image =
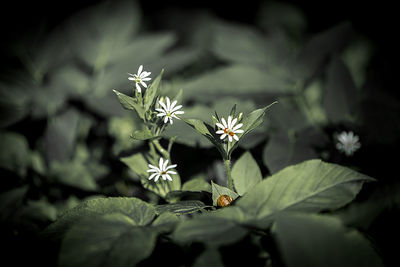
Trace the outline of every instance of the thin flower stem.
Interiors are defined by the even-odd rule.
[[[230,159],[228,159],[224,161],[225,167],[227,172],[227,176],[228,188],[233,191],[234,191],[233,186],[233,184],[231,174],[231,163]]]
[[[155,147],[159,152],[160,153],[167,159],[171,158],[170,157],[168,151],[165,150],[160,144],[158,140],[152,140],[151,142],[153,143]]]

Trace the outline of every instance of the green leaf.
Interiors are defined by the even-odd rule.
[[[157,233],[149,228],[141,227],[136,227],[136,222],[126,215],[117,213],[112,213],[101,216],[97,216],[83,220],[71,228],[67,233],[61,244],[59,262],[60,266],[65,267],[73,266],[76,267],[81,266],[89,267],[112,266],[121,267],[134,266],[144,259],[150,256],[155,246],[156,242]]]
[[[178,214],[187,214],[199,211],[206,207],[203,202],[196,200],[186,200],[188,201],[183,201],[176,203],[167,204],[159,205],[156,206],[156,212],[160,214],[164,212],[170,212]]]
[[[238,160],[234,165],[232,169],[232,177],[234,184],[234,186],[239,195],[242,195],[248,191],[249,189],[262,180],[262,175],[260,170],[256,162],[252,156],[250,152],[245,152]]]
[[[199,242],[203,242],[208,244],[217,245],[225,245],[234,243],[243,238],[247,234],[247,230],[237,224],[233,221],[218,217],[211,214],[203,214],[189,220],[183,221],[179,223],[172,235],[172,238],[176,241],[180,243]]]
[[[334,58],[328,68],[327,73],[327,79],[325,87],[323,93],[323,104],[326,114],[331,122],[336,123],[342,122],[346,120],[351,120],[354,116],[355,110],[355,106],[357,102],[357,89],[352,78],[350,73],[345,64],[338,58]]]
[[[43,148],[46,159],[50,162],[65,162],[71,159],[72,154],[74,150],[74,146],[76,141],[80,118],[81,116],[79,112],[74,109],[70,109],[60,115],[51,118],[48,124],[45,134]]]
[[[339,208],[352,201],[361,189],[364,182],[375,181],[374,179],[345,167],[339,165],[322,162],[321,160],[310,160],[299,164],[288,167],[262,181],[246,193],[236,204],[250,214],[259,218],[267,216],[279,211],[285,210],[311,212],[316,212],[329,209],[330,210]]]
[[[158,97],[160,89],[160,83],[162,78],[163,72],[164,74],[164,69],[163,69],[160,74],[156,77],[151,85],[146,89],[144,99],[144,104],[145,112],[147,112],[152,105],[157,95]]]
[[[150,168],[148,168],[148,164],[146,160],[142,154],[140,153],[138,153],[127,157],[123,157],[119,159],[124,163],[134,172],[142,178],[142,177],[146,177],[148,176],[148,172],[146,171]]]
[[[138,113],[139,117],[143,119],[144,117],[144,112],[145,112],[142,106],[138,103],[137,103],[136,99],[119,92],[115,90],[112,91],[117,95],[122,107],[128,110],[134,110]]]
[[[347,229],[343,226],[338,218],[326,216],[299,214],[295,215],[291,214],[284,214],[277,217],[275,232],[274,236],[280,249],[283,260],[288,267],[304,267],[315,266],[338,267],[368,266],[371,267],[383,267],[384,265],[377,252],[366,238],[362,234],[355,230],[351,229]]]
[[[97,215],[103,215],[113,213],[120,213],[124,214],[132,219],[132,224],[143,226],[147,225],[151,223],[156,214],[155,210],[153,206],[139,199],[135,198],[111,197],[113,198],[99,198],[88,200],[69,210],[68,210],[59,217],[57,221],[50,225],[45,231],[45,235],[55,238],[59,238],[63,236],[66,230],[70,228],[74,224],[85,218],[91,218]]]
[[[175,214],[167,211],[162,213],[153,221],[152,226],[159,232],[164,233],[168,233],[172,232],[175,227],[179,221],[180,221],[178,216]]]
[[[200,177],[200,178],[191,179],[183,184],[182,189],[184,191],[202,191],[211,192],[211,186],[207,181]]]
[[[221,186],[211,181],[212,193],[213,205],[216,206],[217,206],[217,202],[218,198],[222,195],[226,195],[230,196],[234,201],[239,195],[235,192],[233,191],[228,188]]]
[[[271,173],[275,173],[288,166],[302,162],[306,160],[317,158],[319,157],[315,149],[317,147],[321,147],[327,140],[326,136],[323,133],[312,127],[308,127],[299,132],[289,131],[288,133],[280,132],[273,134],[264,148],[263,153],[263,161],[266,167],[267,166]]]
[[[28,190],[28,186],[26,184],[25,186],[17,188],[15,188],[4,193],[0,193],[0,211],[1,209],[0,218],[0,222],[2,222],[12,220],[15,215],[22,207],[24,198]]]
[[[64,163],[56,162],[52,162],[50,166],[49,175],[55,179],[58,182],[62,184],[89,191],[95,191],[99,188],[93,176],[93,173],[88,169],[88,165],[84,162],[76,160],[70,161]]]
[[[135,139],[136,140],[140,140],[142,141],[147,140],[151,140],[159,138],[162,138],[159,136],[154,136],[151,131],[147,128],[146,128],[142,130],[136,130],[133,134],[132,132],[131,138]]]
[[[16,133],[0,131],[0,167],[11,171],[15,171],[18,175],[23,176],[26,174],[26,170],[30,163],[30,151],[28,142],[24,136]]]
[[[276,101],[263,108],[255,110],[243,118],[243,126],[241,129],[245,132],[240,136],[243,137],[244,136],[256,128],[263,122],[263,118],[267,110],[273,105],[279,102]]]

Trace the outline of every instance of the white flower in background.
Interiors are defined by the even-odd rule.
[[[127,73],[132,76],[127,79],[134,81],[136,84],[136,88],[139,93],[141,93],[141,89],[140,85],[141,85],[145,88],[147,88],[147,83],[146,85],[145,81],[150,81],[151,79],[150,77],[146,77],[148,76],[152,73],[150,72],[142,71],[143,69],[143,65],[140,65],[138,69],[138,70],[137,74],[133,74]]]
[[[239,139],[236,133],[243,133],[244,131],[240,129],[243,125],[244,124],[240,123],[235,126],[235,125],[238,120],[237,118],[233,119],[232,118],[231,116],[228,116],[227,123],[223,117],[221,120],[222,124],[220,123],[216,123],[216,127],[217,126],[222,129],[215,132],[218,134],[222,134],[220,138],[220,139],[224,139],[227,135],[229,142],[232,142],[234,138],[237,142]]]
[[[167,180],[172,181],[170,174],[178,174],[174,171],[169,170],[178,166],[175,164],[167,167],[168,163],[168,160],[163,161],[165,160],[162,158],[160,158],[159,161],[159,167],[156,167],[150,164],[148,164],[148,165],[150,169],[147,170],[147,172],[152,173],[148,179],[150,180],[154,178],[154,180],[156,183],[161,176],[163,180]]]
[[[169,119],[171,125],[173,122],[172,118],[180,119],[175,115],[178,114],[184,114],[184,111],[182,111],[178,110],[182,107],[182,105],[174,106],[178,103],[177,102],[176,100],[171,103],[169,98],[167,96],[166,99],[166,104],[162,101],[160,99],[159,104],[160,104],[162,108],[156,108],[157,112],[158,110],[159,112],[157,115],[157,116],[162,117],[164,117],[164,123],[167,123]]]
[[[348,156],[350,156],[357,150],[361,147],[361,145],[359,141],[359,137],[356,135],[351,131],[349,133],[345,132],[340,133],[337,138],[338,139],[338,143],[336,144],[336,148],[340,151],[345,153]]]

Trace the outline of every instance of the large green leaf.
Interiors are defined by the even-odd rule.
[[[362,234],[355,230],[346,229],[341,223],[338,218],[326,216],[299,214],[295,215],[291,214],[285,214],[277,217],[274,237],[276,238],[283,260],[288,267],[308,267],[312,266],[343,267],[363,266],[370,267],[383,267],[384,265],[377,252],[366,238]]]
[[[211,192],[211,185],[204,179],[200,177],[198,178],[192,179],[188,181],[183,184],[182,189],[184,191],[202,191]]]
[[[360,190],[364,182],[374,181],[374,179],[345,167],[339,165],[322,162],[321,160],[310,160],[299,164],[288,167],[264,180],[245,194],[236,204],[250,214],[259,218],[267,216],[279,211],[286,210],[310,212],[316,212],[328,209],[335,209],[343,206],[353,200]]]
[[[175,214],[167,211],[162,213],[152,222],[152,226],[158,231],[163,233],[167,233],[172,232],[176,225],[180,220],[178,216],[178,215]]]
[[[231,173],[235,188],[239,195],[242,195],[248,191],[249,189],[262,180],[262,175],[260,170],[256,162],[252,156],[250,152],[245,152],[238,160],[234,165],[232,169],[232,173]]]
[[[69,210],[62,214],[57,221],[52,224],[45,230],[45,234],[52,237],[58,238],[63,236],[66,230],[76,223],[85,218],[90,218],[97,215],[102,215],[119,212],[128,216],[132,219],[132,224],[140,226],[144,226],[151,223],[156,214],[154,207],[139,199],[135,198],[111,197],[113,198],[99,198],[88,200]]]
[[[215,206],[217,206],[217,202],[218,198],[222,195],[227,195],[231,197],[234,201],[239,195],[235,192],[233,191],[228,188],[221,186],[211,181],[212,194],[213,204]]]
[[[179,223],[172,235],[173,239],[180,243],[197,242],[201,242],[218,245],[225,245],[230,244],[236,242],[245,236],[247,232],[247,230],[237,224],[233,221],[210,214],[202,214],[190,220],[183,221]]]
[[[59,262],[60,266],[65,267],[72,266],[76,267],[81,266],[89,267],[112,266],[121,267],[134,266],[142,260],[151,255],[156,243],[157,232],[145,227],[138,227],[136,223],[132,218],[120,213],[109,214],[87,218],[78,223],[69,230],[62,242],[60,251]]]

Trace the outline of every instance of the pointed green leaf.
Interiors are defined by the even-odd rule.
[[[142,154],[140,153],[138,153],[127,157],[123,157],[119,159],[126,164],[131,170],[141,177],[147,177],[148,173],[147,172],[148,168],[148,164],[146,160]]]
[[[352,201],[361,189],[364,182],[375,181],[374,179],[345,167],[339,165],[323,162],[320,160],[310,160],[299,164],[288,167],[264,180],[248,191],[236,204],[247,212],[259,218],[267,216],[275,212],[285,210],[311,212],[317,212],[323,210],[339,208]]]
[[[161,73],[156,77],[151,85],[146,89],[144,99],[144,106],[146,113],[152,105],[154,101],[159,94],[160,88],[160,83],[162,78],[163,72],[164,74],[164,69],[162,69]]]
[[[147,140],[151,140],[159,138],[162,138],[159,136],[154,136],[152,132],[147,128],[146,128],[142,130],[136,130],[133,134],[132,132],[131,138],[135,139],[136,140],[140,140],[142,141]]]
[[[200,178],[191,179],[183,184],[182,189],[184,191],[202,191],[211,192],[211,185],[204,179],[200,177]]]
[[[248,191],[252,187],[258,183],[262,180],[262,175],[260,170],[256,162],[252,156],[250,152],[246,152],[237,160],[232,169],[232,177],[234,184],[234,186],[239,195],[242,195]]]
[[[128,110],[134,110],[138,113],[139,117],[143,119],[144,117],[144,112],[145,112],[139,103],[137,103],[135,98],[128,96],[115,90],[112,91],[117,95],[122,107]]]
[[[218,185],[211,181],[212,193],[213,205],[216,206],[217,206],[217,202],[218,198],[222,195],[226,195],[230,196],[234,201],[239,195],[235,192],[233,191],[228,188]]]
[[[124,214],[128,216],[132,219],[132,224],[141,226],[148,225],[152,221],[156,214],[155,210],[153,206],[137,198],[110,197],[112,198],[99,198],[88,200],[69,210],[62,214],[57,221],[52,224],[45,230],[45,234],[54,238],[59,238],[63,236],[66,230],[70,228],[74,224],[85,218],[89,218],[98,215],[103,215],[116,212]]]
[[[78,223],[69,230],[62,242],[60,251],[59,264],[63,267],[77,267],[81,266],[89,267],[112,266],[119,267],[134,266],[142,260],[150,256],[155,246],[156,242],[157,232],[149,228],[136,226],[136,222],[126,215],[118,213],[113,213],[104,215],[88,218]]]
[[[240,129],[244,130],[244,133],[240,136],[242,137],[256,128],[263,122],[263,118],[265,114],[266,111],[273,105],[279,102],[276,101],[263,108],[255,110],[243,118],[243,127]]]
[[[305,267],[314,266],[337,267],[370,266],[368,267],[383,267],[384,265],[377,252],[370,243],[361,233],[353,229],[348,229],[343,226],[338,218],[319,215],[297,214],[284,214],[277,217],[274,237],[278,244],[285,265],[289,267]]]

